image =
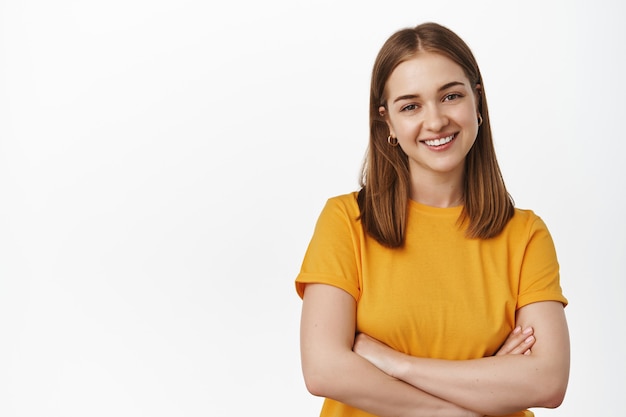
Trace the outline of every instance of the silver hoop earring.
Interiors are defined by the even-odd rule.
[[[395,147],[396,146],[398,145],[398,139],[389,135],[387,139],[388,144]]]
[[[478,124],[479,128],[481,126],[483,122],[483,118],[482,118],[481,114],[478,114]]]

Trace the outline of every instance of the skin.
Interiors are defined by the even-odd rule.
[[[518,310],[517,317],[518,329],[532,329],[528,336],[522,331],[511,335],[505,346],[509,346],[492,357],[463,361],[449,361],[412,357],[396,351],[364,334],[357,335],[354,346],[354,352],[363,357],[389,375],[395,377],[431,394],[483,414],[500,415],[532,407],[554,408],[560,405],[565,395],[569,373],[569,337],[563,307],[560,303],[548,301],[530,304]],[[532,354],[526,348],[526,344],[532,344]]]
[[[409,158],[409,169],[412,179],[411,198],[420,203],[437,207],[446,207],[458,204],[462,198],[462,182],[465,159],[476,138],[478,130],[477,92],[481,86],[472,85],[465,75],[461,67],[443,55],[431,53],[421,53],[414,58],[401,63],[392,73],[387,82],[385,91],[387,105],[379,107],[379,112],[385,117],[391,136],[398,139],[399,145]],[[441,139],[453,135],[454,140],[443,148],[428,146],[425,141],[429,139]]]
[[[340,288],[322,284],[308,284],[304,292],[301,328],[301,349],[302,367],[306,385],[312,394],[337,400],[379,416],[465,416],[500,415],[532,407],[556,407],[561,403],[567,386],[569,367],[569,337],[562,304],[554,302],[539,302],[522,307],[517,311],[516,327],[495,356],[465,361],[451,361],[412,357],[396,351],[363,333],[356,336],[356,300]],[[465,157],[476,139],[478,128],[477,98],[481,86],[470,84],[461,67],[444,56],[431,53],[422,53],[399,65],[391,75],[386,85],[387,104],[379,109],[386,121],[392,136],[398,138],[399,145],[408,156],[411,179],[411,198],[420,203],[438,207],[457,206],[462,200],[462,185]],[[455,139],[441,147],[428,146],[425,141],[450,137]]]
[[[485,414],[457,405],[452,402],[440,398],[388,374],[374,364],[376,355],[385,356],[383,352],[377,350],[385,346],[369,338],[372,344],[366,342],[366,336],[362,334],[357,337],[355,345],[356,302],[352,296],[339,288],[323,284],[308,284],[305,290],[301,322],[301,353],[303,374],[307,388],[314,395],[333,399],[379,416],[417,417],[426,415],[434,417],[444,416],[451,417],[477,417]],[[533,333],[532,328],[528,334],[512,333],[499,351],[498,356],[521,356],[533,346],[534,338],[530,339],[529,343],[523,343]]]

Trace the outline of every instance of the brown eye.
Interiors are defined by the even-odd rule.
[[[449,101],[457,99],[462,97],[463,96],[457,93],[450,93],[452,94],[448,94],[444,97],[444,101]]]
[[[413,111],[417,109],[419,107],[415,104],[410,104],[406,106],[405,106],[400,110],[402,111]]]

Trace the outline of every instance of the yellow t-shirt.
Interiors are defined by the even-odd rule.
[[[397,350],[414,356],[455,360],[473,359],[493,355],[514,327],[516,310],[533,302],[553,300],[568,304],[559,284],[559,268],[553,242],[544,222],[531,211],[516,209],[515,214],[499,236],[488,240],[467,238],[457,223],[463,207],[435,208],[410,201],[405,247],[398,249],[386,248],[364,233],[358,218],[359,212],[355,192],[329,199],[319,218],[296,282],[296,290],[302,298],[306,283],[324,283],[343,289],[357,300],[357,331],[366,333]],[[327,398],[320,416],[372,416],[366,413]],[[515,416],[533,416],[530,411],[522,411]]]

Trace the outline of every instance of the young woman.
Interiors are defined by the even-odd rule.
[[[554,245],[544,222],[530,210],[515,209],[501,177],[492,141],[484,84],[477,64],[468,46],[454,33],[438,24],[428,23],[392,34],[379,52],[373,70],[370,100],[370,140],[360,191],[329,199],[319,218],[295,285],[303,301],[301,332],[302,365],[306,386],[312,394],[326,397],[321,416],[481,416],[486,415],[533,416],[528,407],[558,407],[564,398],[569,374],[569,339],[564,310],[567,301],[562,294]]]

